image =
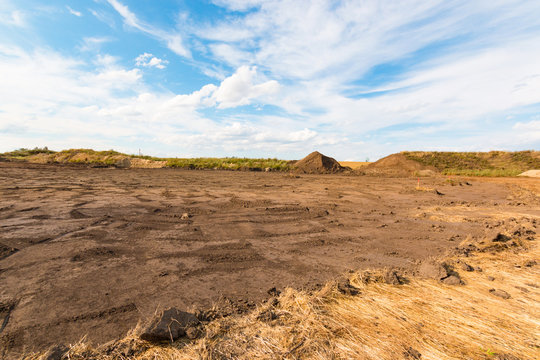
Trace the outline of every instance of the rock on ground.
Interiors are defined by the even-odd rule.
[[[169,308],[154,318],[150,323],[143,331],[140,337],[141,339],[149,341],[173,341],[186,335],[186,331],[190,328],[198,325],[199,321],[195,315],[173,308]]]
[[[423,262],[420,266],[418,273],[420,277],[429,278],[439,280],[446,278],[449,275],[446,269],[439,263],[433,260],[429,260]]]

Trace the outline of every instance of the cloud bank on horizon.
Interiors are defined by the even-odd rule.
[[[377,1],[229,0],[140,2],[132,0],[52,1],[24,0],[15,2],[0,0],[0,152],[22,147],[47,146],[54,149],[86,147],[144,153],[159,156],[230,156],[299,158],[316,149],[342,160],[374,159],[400,150],[452,150],[467,151],[540,149],[540,2],[504,0]]]

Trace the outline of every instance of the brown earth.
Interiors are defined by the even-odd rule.
[[[504,214],[519,222],[522,217],[540,219],[540,210],[536,179],[523,178],[486,180],[447,181],[442,178],[422,179],[422,187],[438,191],[418,191],[416,179],[333,175],[289,175],[281,173],[202,171],[171,169],[107,169],[1,162],[0,170],[0,355],[9,358],[58,343],[74,343],[84,336],[92,343],[102,343],[122,336],[140,320],[150,318],[157,308],[175,307],[188,310],[207,308],[222,297],[230,299],[241,311],[270,296],[268,290],[275,287],[315,288],[351,269],[380,268],[400,268],[402,273],[413,272],[422,260],[444,254],[466,239],[480,239],[492,235],[493,227],[503,221],[495,214]]]
[[[338,173],[347,169],[339,164],[340,163],[333,158],[324,155],[316,151],[311,153],[304,158],[298,161],[294,165],[294,170],[299,173],[310,174],[323,174]]]
[[[401,153],[396,153],[383,158],[357,170],[363,174],[370,175],[403,176],[409,176],[417,174],[423,176],[435,175],[438,171],[436,168],[425,166],[416,161],[411,160]]]

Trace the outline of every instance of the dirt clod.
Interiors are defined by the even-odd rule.
[[[182,311],[175,308],[169,308],[154,318],[150,323],[143,331],[140,336],[141,339],[148,341],[158,342],[163,341],[174,341],[179,338],[186,335],[186,330],[189,328],[199,324],[197,317],[193,314]]]
[[[275,287],[270,288],[267,292],[268,294],[269,295],[275,297],[279,296],[281,293],[282,292]]]
[[[421,277],[434,279],[439,280],[446,278],[449,275],[446,269],[439,263],[433,260],[427,260],[422,263],[419,268],[418,273]]]
[[[462,280],[456,275],[451,275],[441,280],[444,284],[451,285],[458,285],[462,284]]]
[[[352,285],[348,279],[343,279],[338,282],[337,287],[338,291],[343,294],[352,296],[360,294],[360,290],[356,287]]]
[[[18,251],[18,249],[11,247],[3,245],[0,242],[0,259],[6,258],[11,255]]]
[[[385,283],[395,285],[399,285],[403,284],[403,280],[400,276],[396,270],[388,270],[384,275],[384,279]]]
[[[532,267],[536,265],[537,265],[537,261],[535,260],[531,260],[527,261],[524,265],[526,267]]]
[[[181,216],[181,220],[188,220],[190,217],[191,216],[187,213],[183,213]]]
[[[409,347],[404,353],[404,357],[407,359],[411,359],[418,360],[422,358],[422,356],[420,352],[411,347]]]
[[[277,314],[273,311],[271,310],[267,310],[262,312],[257,316],[258,321],[269,322],[278,318]]]
[[[506,235],[501,233],[497,233],[493,239],[492,238],[492,242],[506,242],[511,240],[511,237],[510,237]]]
[[[495,289],[493,288],[488,291],[493,295],[504,299],[509,299],[511,298],[510,293],[509,295],[506,291],[499,289]]]
[[[70,211],[70,217],[73,219],[83,219],[88,218],[88,216],[81,212],[81,211],[77,209],[74,209]]]

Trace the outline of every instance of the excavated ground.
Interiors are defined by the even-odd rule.
[[[468,236],[483,237],[489,229],[495,211],[540,218],[540,209],[533,179],[513,179],[450,181],[444,178],[421,179],[421,189],[417,190],[417,178],[390,178],[335,175],[293,175],[281,173],[198,171],[171,169],[106,169],[0,162],[0,348],[7,357],[61,343],[74,343],[84,336],[91,342],[102,343],[122,336],[140,320],[149,318],[157,309],[173,306],[188,310],[207,308],[221,298],[228,298],[240,308],[247,308],[269,296],[267,292],[274,287],[313,288],[352,269],[394,267],[410,270],[427,257],[442,255]]]

